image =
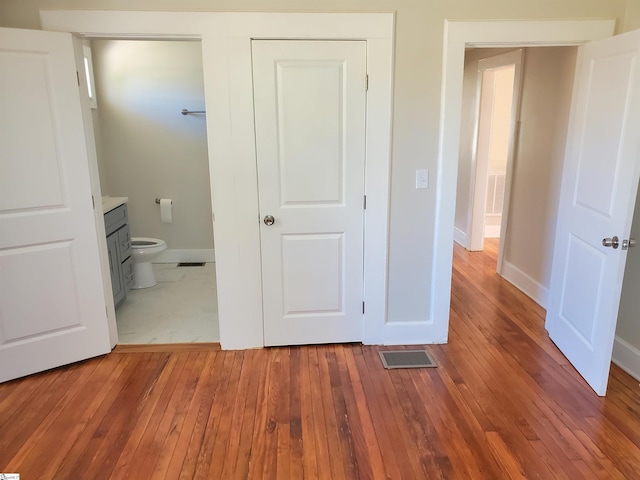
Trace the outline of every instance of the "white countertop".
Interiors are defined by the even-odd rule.
[[[128,197],[115,197],[103,196],[102,201],[103,215],[110,211],[118,207],[123,204],[128,202]]]

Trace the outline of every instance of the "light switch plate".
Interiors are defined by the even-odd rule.
[[[416,171],[416,189],[428,189],[429,187],[429,171],[426,169],[419,169],[417,170]]]

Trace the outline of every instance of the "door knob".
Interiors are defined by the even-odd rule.
[[[623,240],[622,245],[622,250],[626,250],[629,248],[635,247],[637,242],[636,243],[636,239],[632,238],[627,239]]]
[[[615,236],[611,238],[604,238],[602,241],[602,245],[606,247],[612,247],[613,249],[617,249],[619,245],[619,237]]]
[[[275,222],[275,220],[273,216],[271,215],[266,215],[263,220],[264,224],[268,226],[270,226],[274,224]]]

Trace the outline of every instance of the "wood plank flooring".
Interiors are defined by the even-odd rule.
[[[0,472],[20,472],[23,479],[290,479],[315,478],[330,479],[381,478],[404,479],[597,479],[640,479],[640,390],[638,382],[613,365],[608,397],[597,398],[549,339],[543,328],[544,310],[495,274],[496,247],[494,242],[482,253],[470,253],[456,247],[453,276],[450,336],[449,344],[429,347],[439,365],[436,369],[384,370],[377,354],[382,347],[349,344],[223,352],[215,345],[169,347],[117,348],[112,354],[0,385]]]

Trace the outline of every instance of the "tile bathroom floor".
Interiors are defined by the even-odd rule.
[[[219,342],[219,336],[215,268],[215,263],[208,263],[202,267],[179,267],[175,264],[153,264],[157,285],[151,288],[131,290],[126,300],[116,311],[119,344],[185,343],[190,342]]]

